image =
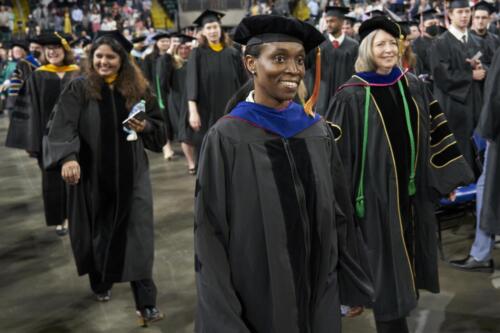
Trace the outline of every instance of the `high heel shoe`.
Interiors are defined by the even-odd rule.
[[[147,327],[149,323],[155,322],[163,319],[164,318],[164,314],[159,311],[156,307],[147,307],[142,310],[137,310],[136,312],[139,317],[139,325],[142,327]]]

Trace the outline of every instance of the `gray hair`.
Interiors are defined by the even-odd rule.
[[[355,63],[355,72],[365,72],[376,71],[376,65],[375,65],[372,47],[375,36],[382,29],[376,29],[367,35],[360,43],[358,53],[358,57]]]

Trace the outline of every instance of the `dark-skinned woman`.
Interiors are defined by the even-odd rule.
[[[200,45],[191,52],[187,66],[187,73],[186,86],[189,111],[189,122],[191,127],[196,133],[194,142],[197,155],[203,138],[208,129],[223,115],[227,103],[236,91],[246,82],[248,78],[242,64],[241,55],[237,50],[229,45],[230,41],[222,30],[220,20],[225,14],[207,9],[193,22],[201,29],[201,36]]]
[[[305,74],[304,60],[307,52],[318,46],[325,38],[313,27],[297,20],[275,16],[263,15],[245,18],[235,30],[234,41],[246,45],[245,66],[254,79],[237,93],[231,104],[230,113],[219,120],[207,133],[201,151],[195,202],[195,263],[198,298],[195,332],[239,332],[340,333],[340,303],[356,307],[371,298],[371,280],[362,268],[363,251],[357,242],[357,229],[352,220],[352,210],[333,131],[312,109],[314,103],[308,102],[305,107],[292,101]],[[362,308],[353,307],[348,316],[359,314]]]
[[[56,233],[61,236],[66,235],[68,226],[68,216],[66,208],[66,187],[60,176],[61,169],[59,165],[48,169],[43,169],[42,150],[42,139],[46,132],[46,128],[51,113],[62,91],[75,76],[79,74],[79,67],[74,64],[74,56],[68,43],[71,38],[54,33],[48,33],[39,37],[38,43],[42,45],[44,54],[47,64],[36,69],[25,83],[22,94],[18,97],[22,103],[18,103],[15,110],[15,119],[10,128],[10,138],[9,142],[13,147],[24,149],[33,157],[37,158],[42,174],[42,188],[45,216],[47,226],[56,226]]]
[[[118,31],[108,31],[99,33],[90,50],[89,63],[83,76],[72,81],[62,94],[54,110],[49,133],[44,143],[44,157],[46,166],[62,165],[62,177],[69,185],[70,238],[79,275],[89,274],[91,288],[99,302],[110,300],[110,293],[113,283],[130,281],[138,314],[144,325],[164,317],[156,307],[156,288],[152,278],[154,251],[153,204],[146,149],[161,153],[165,140],[164,123],[156,101],[147,81],[129,55],[132,45]],[[127,122],[128,126],[137,133],[136,141],[128,141],[128,134],[124,131],[122,123],[129,117],[129,112],[145,102],[145,114]]]
[[[473,180],[473,176],[458,148],[454,137],[448,127],[446,119],[424,84],[413,75],[400,69],[399,64],[403,38],[399,25],[384,17],[376,17],[363,22],[359,30],[360,44],[355,75],[340,88],[326,114],[326,118],[339,125],[343,134],[338,143],[349,183],[349,197],[355,206],[356,218],[363,232],[375,285],[375,300],[373,307],[378,332],[408,333],[406,318],[417,305],[419,288],[439,293],[437,261],[436,221],[434,211],[439,195],[449,194],[459,184],[467,184]]]

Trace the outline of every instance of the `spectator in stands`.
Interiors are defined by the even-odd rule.
[[[79,34],[82,29],[82,23],[84,15],[82,8],[81,8],[75,4],[72,9],[71,12],[71,18],[73,26],[73,30],[75,34]]]
[[[103,20],[101,26],[101,31],[110,31],[117,30],[117,23],[113,18],[112,16],[108,15],[106,15]]]
[[[101,24],[101,14],[99,8],[97,7],[99,6],[94,4],[92,8],[92,13],[91,11],[90,17],[91,27],[92,33],[95,33],[100,30]]]
[[[0,6],[0,39],[3,43],[11,39],[11,38],[10,16],[7,7],[3,6]]]

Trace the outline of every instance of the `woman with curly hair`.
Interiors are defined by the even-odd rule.
[[[79,275],[89,274],[91,288],[99,302],[110,300],[110,293],[113,283],[130,281],[138,314],[143,324],[164,318],[156,307],[156,287],[152,279],[154,249],[153,210],[151,185],[145,148],[159,153],[165,143],[165,136],[162,116],[147,81],[129,56],[132,45],[117,31],[100,33],[92,46],[89,56],[90,62],[81,78],[73,80],[62,94],[54,110],[48,135],[44,143],[44,159],[46,167],[62,165],[62,177],[69,186],[70,238]],[[130,142],[130,137],[124,129],[123,124],[137,133],[136,139]],[[132,118],[128,116],[131,110],[139,110],[142,105],[144,111]]]

